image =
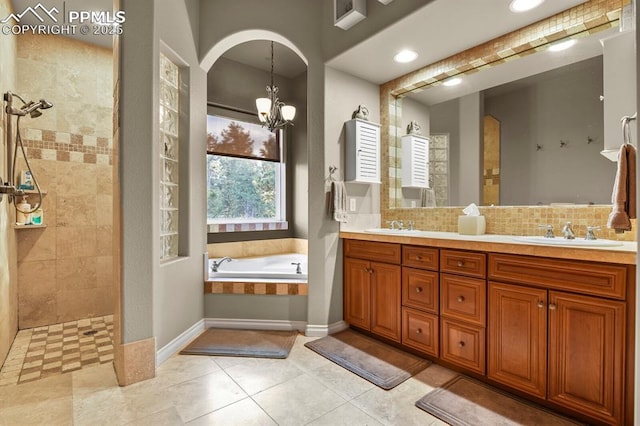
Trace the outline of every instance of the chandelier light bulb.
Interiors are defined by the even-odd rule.
[[[296,109],[294,106],[288,105],[283,105],[281,108],[282,116],[284,120],[290,121],[294,119],[296,113]]]

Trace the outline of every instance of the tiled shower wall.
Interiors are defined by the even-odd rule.
[[[17,331],[17,288],[16,245],[14,232],[11,226],[13,219],[13,205],[9,205],[8,198],[4,197],[0,204],[0,365],[3,364]],[[1,35],[0,40],[0,94],[14,89],[15,79],[16,37],[12,35]],[[4,181],[6,177],[6,129],[5,114],[0,114],[0,180]],[[12,11],[11,2],[7,0],[0,0],[0,16],[6,16]]]
[[[37,118],[23,118],[20,125],[29,160],[42,189],[47,191],[43,204],[45,228],[18,230],[17,235],[18,245],[19,325],[21,329],[92,317],[113,314],[112,201],[112,86],[112,50],[57,36],[21,35],[18,39],[18,82],[15,91],[27,100],[44,98],[53,103],[54,107],[43,111],[43,115]],[[30,196],[29,201],[33,206],[37,201],[37,196]]]

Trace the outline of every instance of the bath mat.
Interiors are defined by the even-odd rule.
[[[543,425],[548,426],[579,425],[583,424],[552,412],[545,408],[492,387],[486,384],[466,376],[457,376],[442,386],[432,391],[416,402],[417,407],[453,426],[467,426],[483,424],[500,425]]]
[[[289,354],[298,332],[296,330],[288,331],[253,330],[209,328],[179,353],[187,355],[209,355],[266,358],[286,358]]]
[[[306,346],[319,354],[376,385],[387,390],[396,386],[429,366],[431,362],[400,350],[350,329],[306,343]]]

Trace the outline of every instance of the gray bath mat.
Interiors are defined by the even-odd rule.
[[[233,329],[209,328],[186,347],[179,354],[194,355],[210,355],[267,358],[286,358],[295,342],[297,331],[245,330]]]
[[[384,389],[391,389],[429,366],[431,362],[410,354],[351,330],[347,330],[312,341],[304,345],[333,362]]]
[[[453,426],[494,425],[514,426],[519,425],[538,425],[553,426],[578,425],[582,424],[552,412],[531,402],[516,397],[471,378],[464,376],[457,376],[443,386],[432,391],[416,402],[417,407]]]

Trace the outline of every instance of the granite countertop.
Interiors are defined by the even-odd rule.
[[[413,234],[399,234],[395,235],[387,232],[376,233],[362,230],[363,231],[340,231],[340,238],[396,243],[443,248],[484,251],[489,252],[536,256],[564,259],[605,262],[609,263],[636,265],[637,241],[621,241],[622,245],[605,247],[550,245],[516,241],[513,236],[488,234],[482,235],[463,235],[453,232],[423,231]]]

